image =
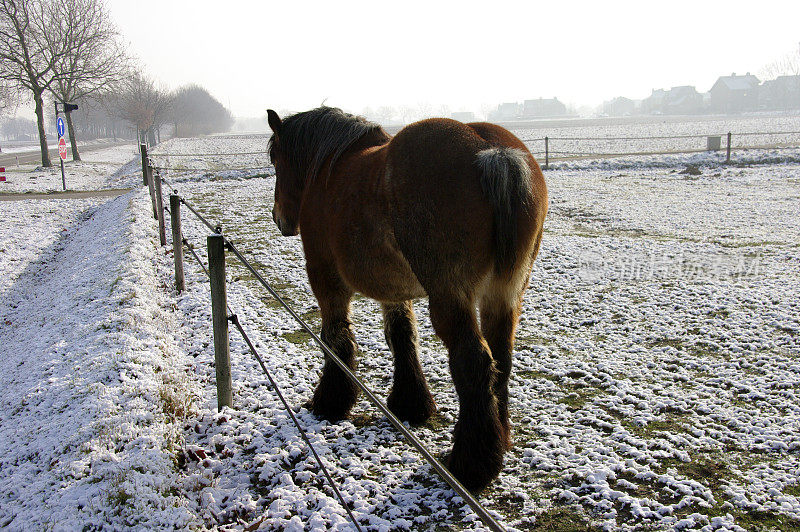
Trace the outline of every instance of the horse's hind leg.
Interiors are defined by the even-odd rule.
[[[494,293],[484,297],[480,304],[481,326],[482,332],[488,343],[497,369],[497,374],[493,388],[498,404],[498,411],[503,430],[503,443],[506,448],[510,448],[511,444],[508,411],[508,385],[512,364],[512,356],[515,332],[519,317],[521,302],[519,297],[513,296],[506,298],[502,294]]]
[[[451,373],[459,399],[459,417],[454,429],[454,441],[448,467],[464,486],[473,491],[479,491],[495,478],[502,468],[505,446],[503,436],[504,432],[498,413],[498,404],[494,393],[497,371],[487,343],[479,333],[475,309],[469,304],[460,304],[455,301],[443,301],[432,297],[430,305],[432,325],[449,350]]]
[[[393,386],[387,400],[388,407],[399,419],[415,424],[423,423],[432,415],[436,408],[418,358],[418,337],[415,317],[411,300],[396,304],[383,304],[386,340],[393,354],[395,365]]]
[[[318,283],[314,289],[320,306],[322,322],[321,338],[351,370],[355,370],[357,347],[349,318],[349,306],[352,293],[344,288],[322,292]],[[345,418],[356,402],[359,389],[331,359],[326,355],[322,374],[309,405],[313,413],[331,421],[337,421]]]

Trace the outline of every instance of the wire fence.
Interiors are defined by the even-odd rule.
[[[270,175],[275,174],[266,150],[251,151],[203,153],[153,153],[148,156],[143,145],[144,176],[150,187],[155,214],[170,210],[162,202],[160,189],[162,181],[172,189],[179,200],[213,235],[219,235],[224,241],[225,248],[232,253],[267,291],[312,338],[319,347],[387,418],[402,435],[462,498],[490,530],[505,530],[496,520],[449,472],[350,369],[317,335],[271,286],[232,241],[223,235],[221,226],[214,224],[193,205],[178,193],[177,188],[163,177],[164,172],[179,177],[205,172],[217,173],[247,171]],[[759,149],[794,149],[800,146],[800,131],[783,131],[779,132],[745,132],[722,135],[681,135],[585,137],[564,136],[521,139],[536,157],[544,160],[544,167],[548,169],[550,160],[560,160],[703,152],[723,149],[722,138],[727,139],[724,145],[729,163],[732,150]],[[238,330],[294,424],[355,529],[360,531],[361,527],[284,396],[279,385],[269,372],[266,365],[241,324],[236,313],[227,306],[226,320]],[[190,252],[208,277],[211,273],[190,241],[181,232],[180,241]],[[266,135],[230,135],[211,137],[215,139],[268,139]],[[165,242],[163,220],[160,221],[162,246]],[[204,168],[186,166],[191,162],[199,162]],[[250,164],[234,164],[243,158],[248,158]],[[172,165],[175,159],[185,162]]]
[[[172,188],[180,203],[186,207],[212,234],[224,239],[225,248],[229,251],[252,273],[255,278],[309,335],[320,348],[366,396],[368,400],[382,412],[390,422],[401,434],[460,496],[490,530],[501,531],[506,530],[486,509],[433,455],[416,436],[397,419],[383,402],[352,371],[336,354],[286,302],[230,239],[223,235],[221,226],[214,224],[194,206],[179,194],[175,185],[166,180],[156,170],[155,177],[145,168],[145,177],[157,181],[152,190],[160,190],[161,182]],[[239,321],[238,316],[226,305],[227,314],[226,318],[241,334],[251,353],[257,361],[275,392],[320,468],[328,483],[346,512],[351,523],[356,530],[362,530],[338,488],[283,394],[280,387],[268,370],[263,360]],[[209,278],[213,275],[181,231],[181,241],[189,250]],[[163,215],[164,211],[170,212],[171,216],[179,216],[179,213],[171,213],[167,207],[157,205],[157,194],[151,194],[155,210]],[[177,261],[179,254],[173,253]],[[162,238],[162,246],[166,242]]]
[[[776,150],[800,149],[800,131],[785,130],[779,131],[752,131],[694,134],[624,136],[579,136],[561,135],[540,137],[520,134],[527,130],[517,130],[522,141],[536,158],[544,161],[544,167],[549,168],[550,161],[566,161],[576,159],[583,159],[685,154],[724,151],[726,162],[730,162],[735,151],[763,149]],[[270,173],[274,171],[265,147],[269,134],[253,134],[249,135],[225,135],[210,137],[203,140],[230,139],[264,140],[265,149],[235,152],[151,153],[152,168],[164,171],[188,174],[205,171],[244,171]]]
[[[682,154],[725,151],[726,162],[731,163],[732,152],[736,150],[767,149],[779,150],[800,148],[800,131],[747,131],[743,132],[714,133],[683,135],[611,136],[564,136],[526,137],[520,138],[535,156],[544,159],[545,167],[549,167],[549,161],[564,160]]]

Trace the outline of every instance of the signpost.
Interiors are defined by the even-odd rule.
[[[61,166],[62,180],[62,187],[66,192],[66,185],[64,167],[64,161],[67,156],[67,151],[65,137],[65,126],[63,118],[59,116],[59,112],[58,102],[54,102],[56,117],[57,115],[57,131],[59,139],[58,146]],[[62,104],[63,108],[63,112],[68,112],[79,109],[77,105],[64,102]]]

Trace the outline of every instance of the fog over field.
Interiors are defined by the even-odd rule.
[[[469,439],[502,425],[503,395],[493,384],[506,352],[512,360],[507,401],[511,445],[477,499],[504,530],[516,531],[800,531],[800,10],[800,2],[765,0],[745,7],[724,2],[452,2],[233,2],[210,5],[182,0],[0,0],[0,437],[0,530],[363,530],[372,532],[492,529],[362,393],[344,419],[325,420],[309,405],[327,360],[297,315],[345,356],[353,346],[346,328],[352,325],[359,377],[385,403],[396,384],[397,345],[418,343],[420,364],[436,403],[435,413],[410,429],[433,456],[447,462],[459,426]],[[542,233],[510,255],[521,273],[507,275],[526,290],[486,297],[500,283],[489,265],[506,243],[525,238],[526,216],[541,212],[547,186],[547,214],[535,220]],[[425,293],[404,291],[437,267],[447,273],[424,286],[434,297],[410,299],[419,333],[402,338],[397,311],[386,330],[382,305],[353,288],[392,301]],[[228,238],[225,281],[210,288],[208,242]],[[228,324],[232,405],[220,406],[218,382],[224,382],[221,324]],[[362,286],[336,268],[383,245],[390,252],[359,264],[369,282]],[[324,104],[366,117],[386,130],[326,108],[330,122],[285,118]],[[491,323],[516,311],[491,309],[500,299],[520,303],[519,323],[499,334]],[[432,115],[452,118],[407,127],[406,135],[424,132],[417,149],[403,151],[402,128]],[[448,330],[441,302],[449,289],[462,318]],[[342,217],[350,244],[330,243],[331,213]],[[75,43],[77,28],[98,34],[92,54]],[[320,298],[322,277],[339,299],[354,290],[342,308]],[[398,264],[403,280],[381,278],[383,262]],[[486,263],[464,250],[485,236]],[[212,320],[212,297],[227,289],[227,302]],[[26,60],[21,42],[47,43]],[[73,146],[66,158],[54,150],[60,135]],[[420,174],[426,179],[399,192],[391,188]],[[507,128],[524,146],[492,125],[453,122],[491,121]],[[529,272],[518,257],[540,250]],[[303,156],[328,172],[303,171]],[[67,131],[56,134],[56,114],[68,122]],[[380,293],[391,281],[402,287],[389,296]],[[292,234],[294,206],[303,226]],[[315,270],[313,251],[324,248]]]
[[[693,84],[701,93],[709,90],[718,76],[749,72],[760,75],[765,67],[797,51],[800,38],[795,22],[800,18],[800,4],[769,0],[744,10],[719,2],[700,3],[682,0],[653,5],[627,1],[550,3],[500,2],[407,2],[377,5],[371,2],[237,2],[210,14],[189,1],[128,3],[114,0],[107,5],[133,50],[157,78],[174,87],[192,80],[205,86],[238,116],[261,116],[267,108],[301,111],[326,103],[356,112],[383,106],[446,106],[452,111],[468,110],[480,114],[482,106],[555,96],[575,108],[596,106],[619,95],[641,100],[654,89]]]

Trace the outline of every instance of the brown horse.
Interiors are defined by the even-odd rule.
[[[449,350],[449,363],[460,406],[447,467],[467,488],[478,492],[501,471],[504,451],[509,448],[508,387],[514,338],[523,296],[540,242],[548,202],[546,186],[540,168],[522,142],[504,128],[488,123],[463,124],[449,119],[428,119],[410,125],[391,137],[378,125],[333,108],[322,107],[281,119],[272,109],[267,113],[271,130],[270,155],[277,172],[273,218],[284,236],[301,234],[310,284],[320,306],[323,340],[352,368],[356,368],[356,346],[349,315],[351,298],[357,291],[382,303],[386,338],[395,360],[394,381],[386,403],[398,418],[416,424],[426,421],[436,408],[418,359],[416,322],[411,299],[428,296],[432,326]],[[358,390],[332,361],[327,360],[310,404],[313,413],[334,421],[344,418],[356,401]]]

